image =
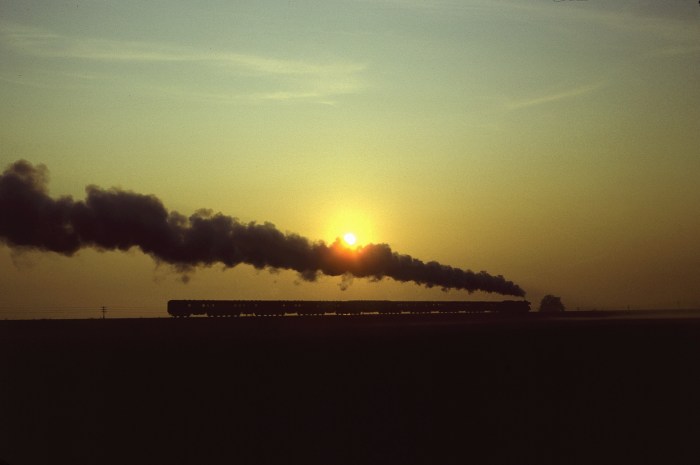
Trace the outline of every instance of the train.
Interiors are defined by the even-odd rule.
[[[322,301],[304,300],[169,300],[166,308],[170,315],[177,318],[196,316],[219,317],[237,317],[242,315],[257,316],[275,316],[296,315],[301,316],[383,314],[397,314],[460,313],[499,313],[516,314],[530,312],[530,302],[523,300],[485,301],[406,301],[372,300]]]

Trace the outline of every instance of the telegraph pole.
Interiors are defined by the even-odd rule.
[[[102,314],[102,318],[103,320],[106,319],[106,314],[107,308],[106,306],[102,306],[101,309]]]

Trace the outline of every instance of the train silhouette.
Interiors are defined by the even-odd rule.
[[[357,315],[365,313],[390,314],[412,313],[416,314],[439,313],[527,313],[530,309],[530,302],[523,300],[489,301],[405,301],[371,300],[327,301],[295,300],[169,300],[167,307],[168,313],[174,317],[186,317],[204,315],[210,317],[236,317],[242,314],[260,316],[309,315]]]

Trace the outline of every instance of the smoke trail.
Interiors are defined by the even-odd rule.
[[[168,212],[160,200],[153,196],[113,189],[105,190],[92,185],[87,187],[85,201],[75,201],[70,197],[50,198],[47,191],[48,171],[43,165],[35,166],[24,160],[11,164],[0,177],[0,239],[11,246],[51,251],[70,256],[82,248],[89,247],[105,250],[127,250],[135,246],[159,261],[169,263],[182,272],[219,263],[231,268],[243,262],[260,269],[269,267],[296,270],[306,281],[315,281],[320,273],[332,276],[347,275],[377,279],[388,277],[398,281],[410,281],[429,287],[437,286],[447,289],[478,290],[518,296],[526,295],[520,287],[500,276],[492,276],[483,271],[477,273],[440,264],[433,261],[425,263],[410,256],[397,254],[386,244],[371,244],[350,250],[337,241],[329,245],[322,242],[313,243],[299,235],[281,233],[273,224],[241,223],[234,218],[206,210],[199,210],[188,218],[176,212]]]

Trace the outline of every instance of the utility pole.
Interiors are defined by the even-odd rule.
[[[106,314],[107,308],[106,306],[102,306],[101,309],[102,314],[102,318],[103,320],[106,319]]]

